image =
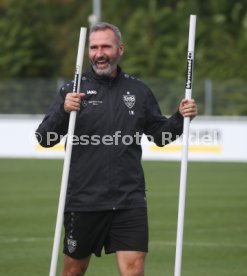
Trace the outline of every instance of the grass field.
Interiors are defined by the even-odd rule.
[[[247,166],[243,163],[194,163],[189,163],[188,172],[183,257],[182,276],[247,276]],[[62,167],[62,160],[19,160],[1,159],[0,165],[0,276],[44,276],[48,275],[49,269],[55,224]],[[172,276],[174,268],[176,230],[180,169],[180,164],[176,162],[143,162],[147,182],[150,232],[150,251],[147,258],[145,276]],[[87,276],[113,276],[118,274],[114,255],[104,255],[100,258],[92,258],[91,264]],[[61,269],[62,253],[59,262],[59,272]]]

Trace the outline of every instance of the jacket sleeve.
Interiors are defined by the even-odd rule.
[[[35,135],[40,145],[44,147],[51,147],[58,143],[63,136],[67,134],[69,119],[69,114],[64,111],[64,101],[66,93],[71,89],[70,85],[67,85],[67,87],[63,86],[57,94],[54,99],[48,111],[43,120],[36,131]]]
[[[182,134],[183,130],[183,117],[178,111],[168,118],[162,115],[158,104],[152,92],[150,89],[147,95],[146,106],[146,124],[144,132],[148,137],[148,139],[154,142],[158,146],[164,146],[175,140]]]

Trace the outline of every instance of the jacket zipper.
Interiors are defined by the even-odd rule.
[[[113,154],[114,149],[114,145],[109,147],[109,175],[110,183],[112,191],[112,210],[116,210],[116,204],[115,200],[116,188],[114,184],[115,182],[115,177],[114,179],[115,174],[115,170],[114,168],[115,164],[114,159],[114,152]],[[109,131],[110,135],[113,135],[114,127],[114,114],[113,97],[111,89],[112,85],[112,81],[111,80],[108,84],[108,89],[109,108],[109,119],[110,117],[109,124]]]

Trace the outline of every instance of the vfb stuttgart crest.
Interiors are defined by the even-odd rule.
[[[136,101],[135,95],[131,95],[129,91],[127,91],[127,95],[123,95],[123,99],[126,106],[130,109],[135,105],[135,101]]]
[[[76,250],[77,246],[77,241],[70,238],[67,238],[67,245],[69,253],[72,253]]]

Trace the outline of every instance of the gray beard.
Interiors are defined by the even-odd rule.
[[[106,69],[98,69],[96,65],[92,62],[91,63],[92,66],[94,71],[97,75],[102,76],[110,77],[112,75],[113,71],[115,71],[117,67],[118,63],[120,59],[120,57],[116,57],[115,59],[110,62],[112,63],[109,63]]]
[[[96,65],[94,64],[92,65],[93,69],[97,75],[101,76],[105,76],[109,77],[111,76],[113,71],[116,69],[117,65],[114,64],[114,65],[109,64],[107,68],[105,69],[98,69]]]

